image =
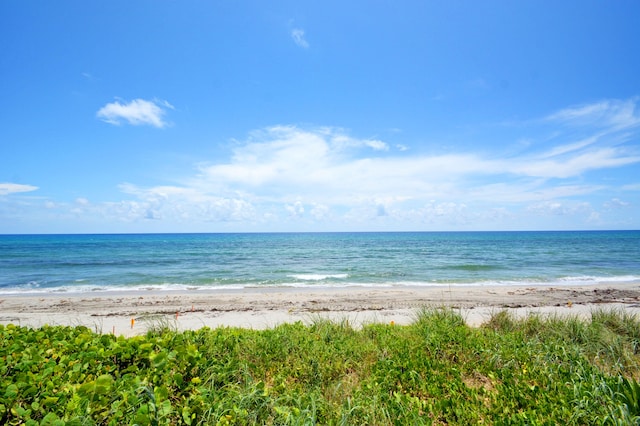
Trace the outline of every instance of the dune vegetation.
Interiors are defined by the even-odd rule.
[[[640,424],[640,320],[621,311],[594,311],[589,319],[532,316],[517,320],[506,311],[498,311],[481,327],[471,328],[455,310],[435,308],[418,311],[414,322],[407,326],[378,323],[355,327],[347,322],[330,322],[319,318],[307,325],[300,323],[284,324],[265,330],[226,328],[176,331],[169,320],[151,320],[145,335],[127,338],[97,333],[86,327],[47,326],[35,329],[11,325],[0,326],[0,424],[53,425],[178,425],[236,425],[259,424],[277,425],[504,424]]]

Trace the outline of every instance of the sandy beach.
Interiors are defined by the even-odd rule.
[[[470,326],[478,326],[489,319],[491,314],[506,308],[519,317],[535,313],[543,315],[555,314],[587,317],[596,309],[621,309],[640,314],[640,282],[627,282],[613,285],[517,287],[507,286],[441,287],[402,287],[374,288],[358,287],[331,289],[272,288],[258,289],[169,292],[102,292],[98,294],[80,293],[73,294],[7,295],[0,297],[0,323],[36,327],[47,325],[84,325],[98,332],[129,336],[143,334],[151,327],[163,324],[182,330],[204,327],[240,327],[258,329],[273,327],[281,323],[300,321],[307,323],[321,318],[337,321],[347,321],[356,327],[371,322],[406,324],[412,322],[421,308],[447,306],[458,310]]]

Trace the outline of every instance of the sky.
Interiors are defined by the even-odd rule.
[[[211,0],[67,1],[0,1],[0,234],[31,233],[429,231],[640,229],[640,57],[638,53],[640,2],[634,0],[604,1],[493,0],[481,1],[298,0],[284,1]]]

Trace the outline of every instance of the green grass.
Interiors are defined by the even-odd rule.
[[[595,311],[587,322],[574,318],[532,316],[518,320],[505,311],[496,312],[481,328],[469,328],[455,311],[447,309],[426,309],[418,312],[412,325],[372,324],[355,329],[346,321],[336,323],[318,319],[308,326],[301,323],[285,324],[263,331],[229,328],[207,329],[179,332],[163,319],[152,319],[147,335],[129,338],[99,335],[84,327],[45,327],[33,329],[9,325],[0,327],[0,424],[57,425],[129,425],[200,424],[223,425],[270,424],[276,425],[509,424],[608,424],[615,425],[640,424],[640,320],[622,311]]]

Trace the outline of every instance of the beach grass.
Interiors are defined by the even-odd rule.
[[[354,328],[347,320],[335,322],[316,318],[310,324],[288,323],[264,330],[224,328],[178,331],[164,320],[152,320],[147,334],[128,338],[97,334],[86,327],[45,326],[37,329],[0,324],[0,424],[53,425],[153,425],[176,424],[238,425],[255,424],[292,425],[331,424],[337,425],[448,424],[640,424],[640,319],[623,311],[597,310],[587,319],[534,315],[519,320],[506,311],[497,311],[480,328],[469,327],[454,309],[433,308],[417,311],[412,325],[401,326],[390,323],[373,323]]]

